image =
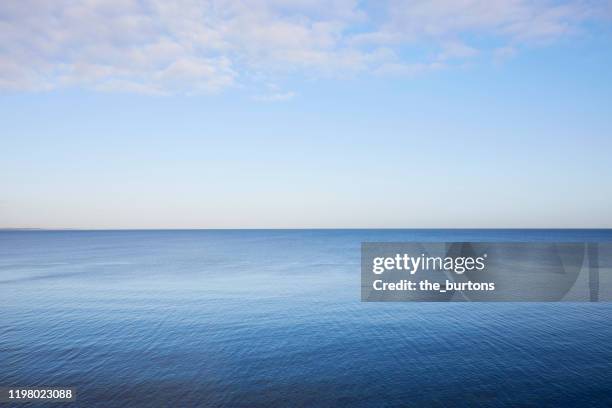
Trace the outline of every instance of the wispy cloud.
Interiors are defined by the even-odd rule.
[[[288,74],[310,77],[331,76],[341,77],[364,73],[413,73],[434,69],[483,54],[499,57],[501,50],[518,50],[521,46],[548,42],[576,31],[585,22],[598,16],[601,7],[594,3],[511,0],[394,0],[366,3],[349,0],[302,0],[291,2],[276,0],[81,0],[21,0],[0,2],[0,90],[46,90],[72,86],[107,91],[137,92],[158,94],[215,92],[259,78],[274,80]],[[276,92],[261,96],[259,100],[287,100],[294,96],[292,92]],[[413,53],[407,51],[424,48],[429,52]]]

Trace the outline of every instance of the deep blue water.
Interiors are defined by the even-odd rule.
[[[360,303],[360,241],[612,241],[612,231],[470,230],[385,230],[252,231],[0,231],[0,386],[72,386],[78,388],[76,405],[90,407],[139,406],[316,407],[341,406],[364,407],[424,406],[443,407],[471,406],[594,407],[612,406],[612,303]]]

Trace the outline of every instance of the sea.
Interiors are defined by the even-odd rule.
[[[360,302],[360,246],[362,242],[447,241],[536,242],[612,242],[612,230],[152,230],[76,231],[17,230],[0,232],[0,387],[73,387],[76,391],[75,403],[19,403],[14,406],[145,407],[376,407],[612,407],[612,302],[492,303]]]

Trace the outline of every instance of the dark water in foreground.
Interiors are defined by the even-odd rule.
[[[612,303],[360,303],[359,243],[363,241],[440,240],[557,241],[612,240],[612,231],[323,231],[128,231],[0,232],[0,386],[72,386],[78,388],[76,406],[140,406],[317,407],[338,406],[367,407],[406,406],[533,406],[612,406]]]

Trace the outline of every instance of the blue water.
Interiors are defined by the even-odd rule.
[[[360,241],[612,241],[612,231],[472,230],[377,230],[250,231],[0,231],[0,386],[76,386],[77,406],[94,407],[136,406],[289,407],[503,406],[550,407],[575,406],[612,407],[612,303],[360,303]]]

